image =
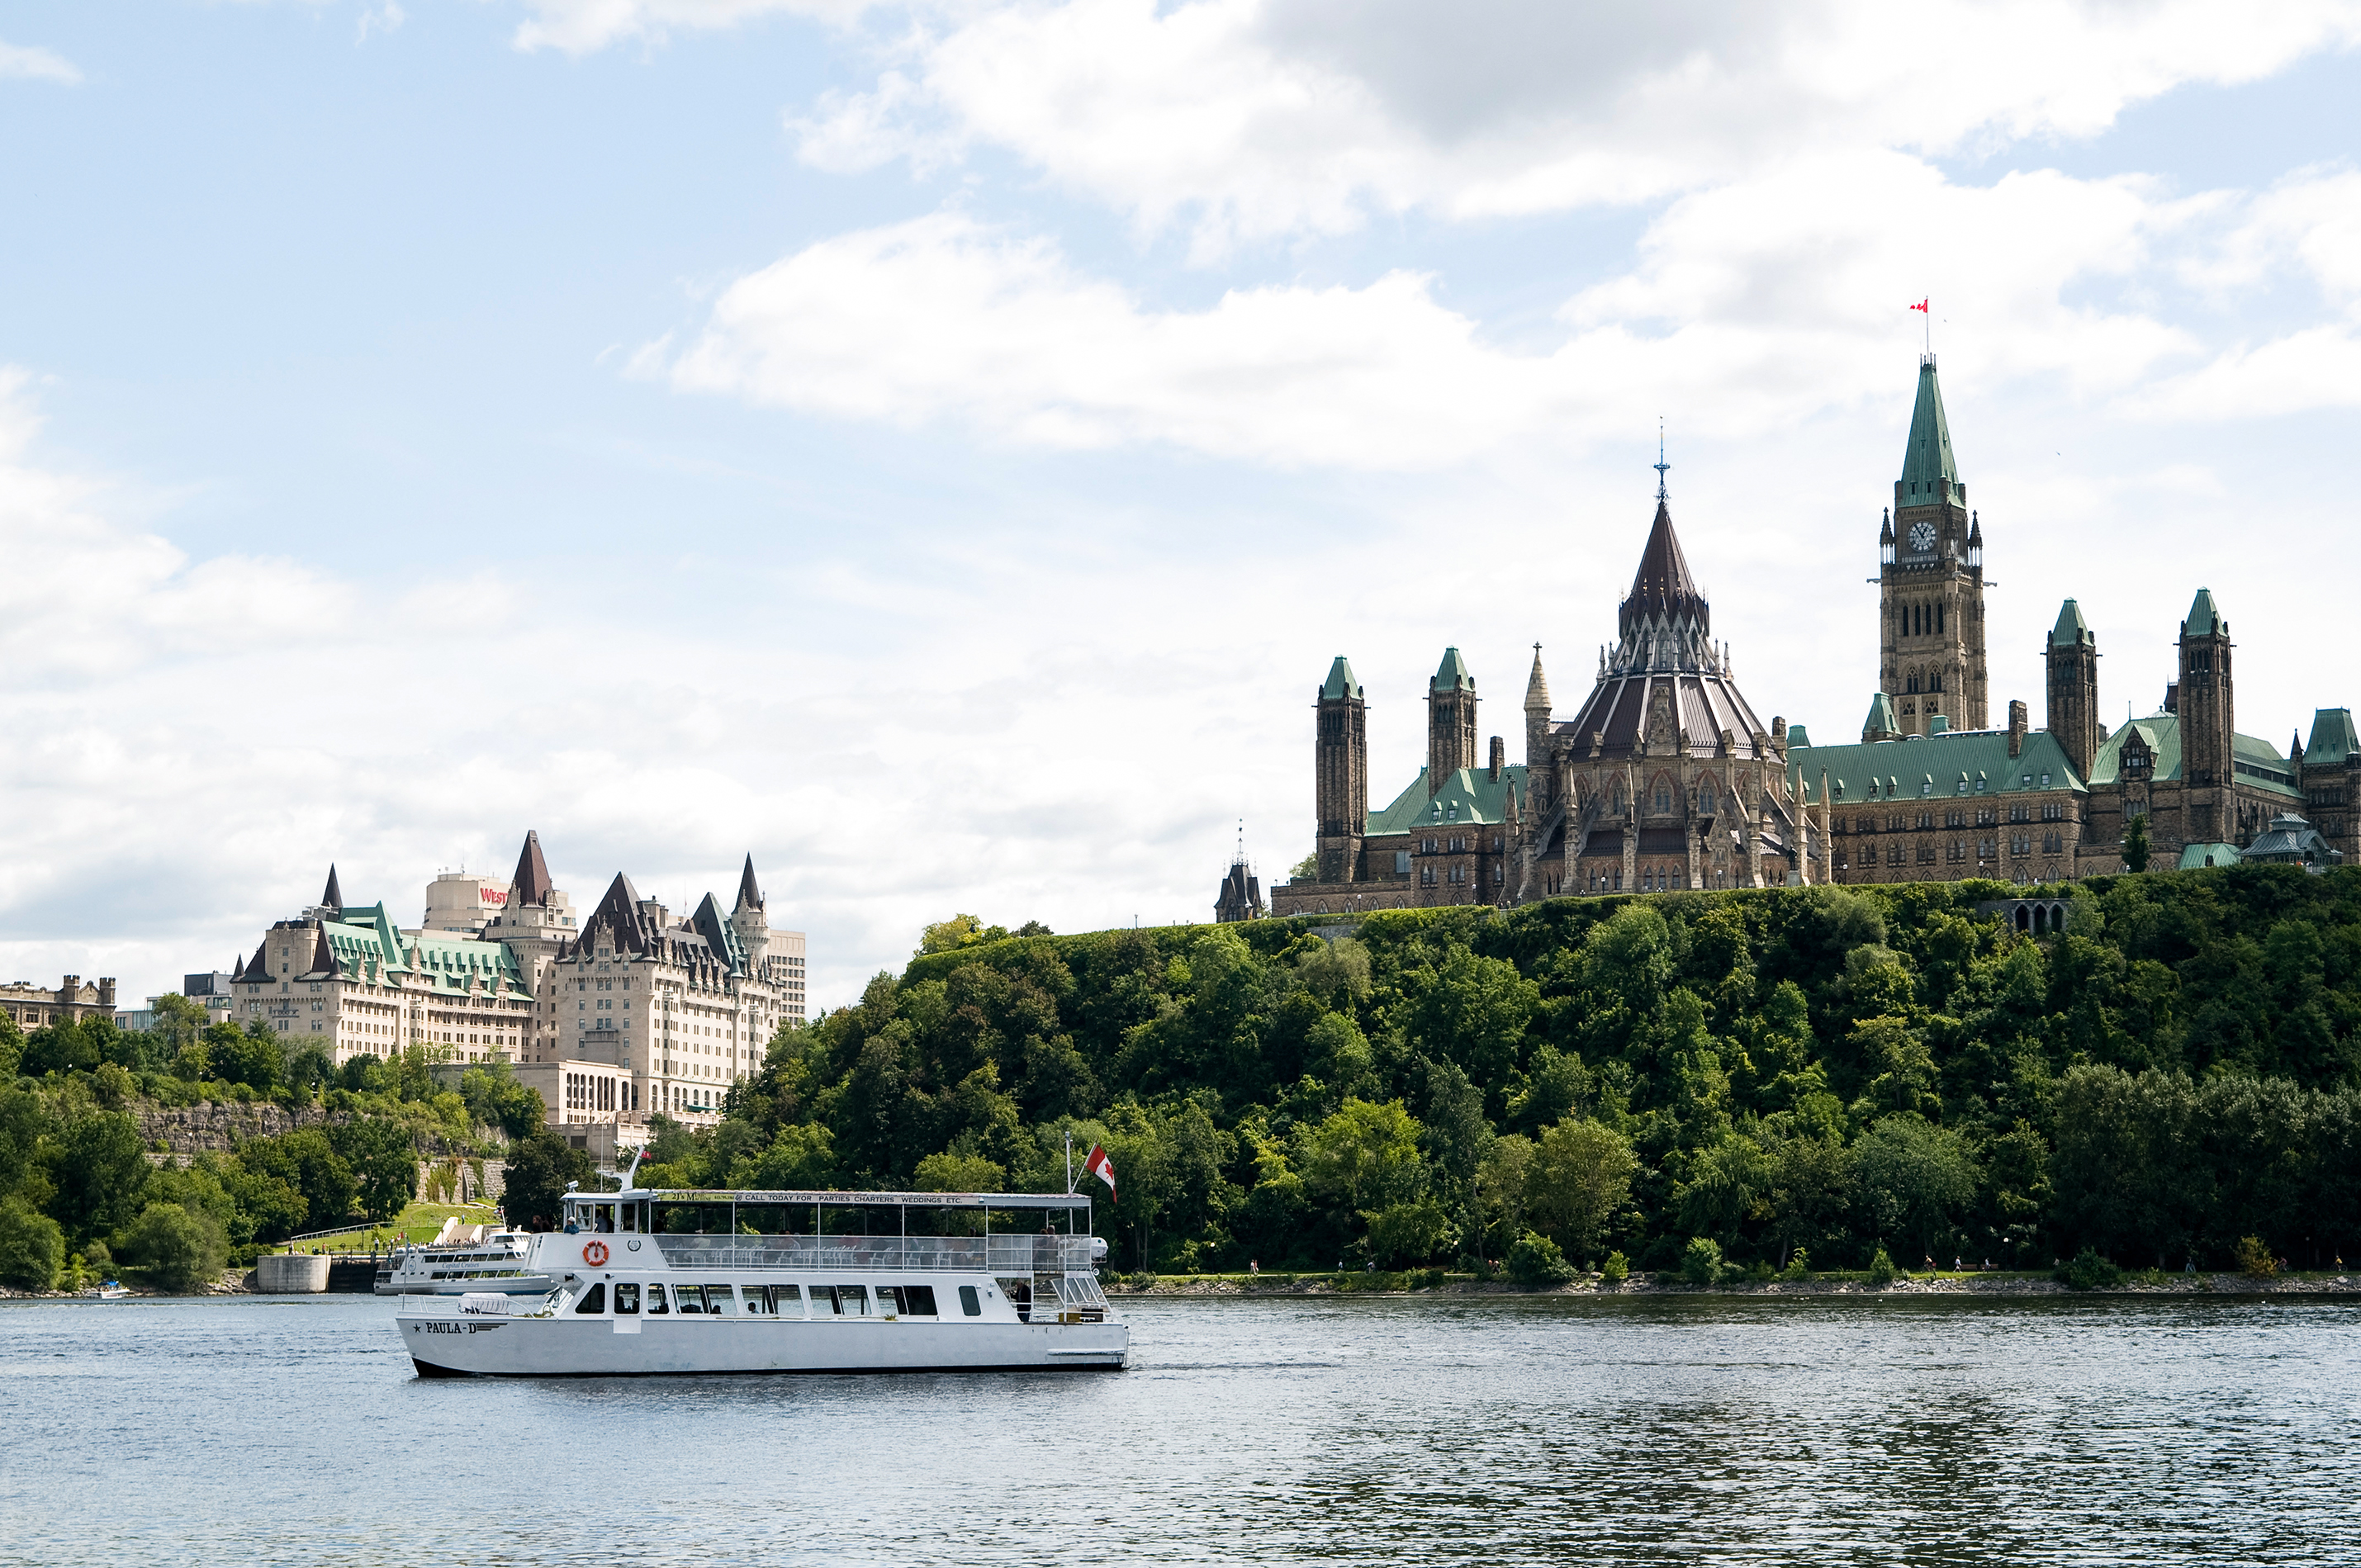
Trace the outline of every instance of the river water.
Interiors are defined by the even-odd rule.
[[[1136,1368],[1116,1374],[481,1383],[417,1380],[378,1298],[236,1299],[0,1305],[0,1563],[2361,1563],[2361,1304],[2315,1299],[1579,1299],[1157,1300],[1130,1302]]]

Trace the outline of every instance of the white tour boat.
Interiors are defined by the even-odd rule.
[[[1040,1369],[1120,1369],[1127,1363],[1128,1333],[1101,1290],[1094,1267],[1105,1246],[1090,1234],[1091,1199],[1073,1193],[1045,1195],[640,1190],[566,1195],[562,1231],[531,1235],[520,1278],[546,1277],[551,1283],[539,1297],[507,1291],[505,1278],[460,1294],[404,1293],[395,1320],[421,1376],[653,1375]]]
[[[372,1289],[378,1295],[457,1295],[473,1292],[526,1296],[546,1295],[556,1282],[550,1275],[530,1266],[533,1234],[523,1232],[497,1232],[472,1243],[429,1244],[399,1247],[377,1268]]]

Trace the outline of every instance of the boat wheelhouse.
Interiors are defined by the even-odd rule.
[[[1128,1331],[1111,1310],[1095,1274],[1105,1245],[1091,1234],[1092,1201],[1082,1195],[631,1190],[567,1194],[562,1231],[532,1235],[523,1270],[552,1282],[537,1298],[491,1290],[402,1296],[395,1319],[421,1376],[575,1376],[730,1373],[1120,1368],[1127,1362]]]

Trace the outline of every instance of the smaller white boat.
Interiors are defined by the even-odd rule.
[[[131,1291],[118,1281],[105,1279],[83,1293],[104,1300],[126,1299],[132,1295]]]
[[[406,1246],[396,1250],[379,1266],[372,1289],[378,1295],[456,1296],[471,1292],[533,1297],[548,1293],[556,1283],[544,1270],[535,1267],[531,1261],[533,1236],[530,1233],[505,1231],[489,1234],[478,1241]]]

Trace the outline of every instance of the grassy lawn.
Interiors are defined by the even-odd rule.
[[[469,1205],[412,1201],[392,1222],[367,1230],[357,1230],[297,1245],[296,1251],[335,1253],[369,1250],[373,1244],[380,1250],[399,1243],[423,1243],[433,1240],[446,1218],[456,1218],[463,1225],[500,1223],[500,1211],[491,1204]]]

